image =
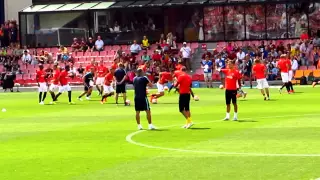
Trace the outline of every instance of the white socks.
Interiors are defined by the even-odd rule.
[[[238,117],[237,118],[237,113],[235,111],[234,116],[234,118],[237,119]]]
[[[229,119],[230,117],[230,113],[227,112],[226,115],[226,119]]]

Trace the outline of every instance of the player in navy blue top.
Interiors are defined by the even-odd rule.
[[[156,128],[152,125],[151,115],[150,106],[147,96],[146,92],[146,88],[147,86],[152,87],[152,84],[146,76],[144,76],[144,73],[142,69],[138,69],[136,73],[136,77],[133,79],[134,93],[134,98],[136,114],[136,120],[138,127],[139,131],[143,129],[141,124],[140,123],[140,111],[145,111],[147,115],[147,119],[149,124],[149,129],[151,130]]]
[[[89,72],[86,73],[83,77],[84,88],[84,92],[78,97],[78,100],[82,101],[82,97],[85,95],[86,95],[86,99],[89,100],[90,100],[90,96],[92,92],[94,78],[94,74],[95,70],[94,67],[91,67]]]
[[[121,63],[120,62],[119,67],[114,73],[114,79],[116,83],[116,97],[115,95],[116,104],[118,104],[118,97],[122,92],[123,96],[124,104],[127,105],[129,105],[126,102],[126,81],[127,75],[125,70],[124,69],[124,65]]]

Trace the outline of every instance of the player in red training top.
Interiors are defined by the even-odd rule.
[[[156,85],[157,85],[158,93],[154,94],[153,93],[150,97],[150,101],[151,103],[154,98],[159,98],[163,96],[164,96],[164,84],[168,82],[172,82],[173,78],[173,71],[174,73],[173,69],[171,72],[160,72],[159,75],[159,79]]]
[[[58,90],[59,85],[60,69],[57,64],[54,64],[53,69],[53,73],[50,88],[49,86],[49,91],[51,95],[52,99],[52,102],[49,104],[54,104],[55,102],[54,103],[55,98],[55,94],[54,92],[57,88]]]
[[[97,66],[96,81],[96,87],[99,92],[99,96],[102,95],[103,91],[104,80],[107,73],[108,73],[108,69],[103,65],[103,61],[100,61],[100,63],[98,67]]]
[[[182,127],[187,129],[190,128],[193,124],[191,119],[190,106],[190,94],[192,93],[191,89],[192,85],[192,78],[186,72],[186,68],[184,67],[181,69],[184,73],[179,76],[176,84],[175,87],[179,86],[179,95],[180,93],[179,100],[179,111],[182,113],[186,120],[186,124]]]
[[[94,67],[96,71],[96,67],[94,59],[93,61],[92,59],[90,64],[86,66],[85,70],[85,74],[86,72],[90,72],[92,67]]]
[[[174,85],[177,81],[178,77],[183,74],[187,72],[184,72],[181,70],[182,68],[185,68],[183,65],[181,68],[181,69],[180,69],[178,69],[174,71],[173,76],[173,82],[174,82],[171,86],[170,88],[169,86],[169,92],[168,90],[169,94],[174,86],[175,87]],[[179,87],[176,87],[175,93],[176,92],[178,92],[179,91]]]
[[[109,97],[111,96],[114,95],[114,90],[112,85],[114,74],[114,69],[112,68],[110,68],[109,73],[107,73],[104,79],[104,92],[101,100],[101,104],[104,104],[108,96]]]
[[[269,93],[269,85],[266,79],[267,73],[267,69],[265,65],[258,59],[257,60],[256,58],[255,63],[252,69],[253,74],[256,78],[257,84],[257,89],[259,89],[260,90],[262,95],[264,96],[264,100],[270,100]],[[266,96],[265,94],[266,92]]]
[[[226,112],[226,118],[225,116],[224,120],[229,120],[230,118],[230,109],[231,99],[234,107],[234,119],[232,120],[237,121],[238,119],[237,114],[238,110],[237,101],[237,91],[238,87],[241,88],[241,75],[239,71],[235,69],[235,62],[231,60],[229,60],[228,63],[228,69],[221,69],[221,73],[222,71],[225,75],[225,93],[226,107],[227,105]]]
[[[55,100],[53,101],[56,101],[59,96],[64,92],[66,91],[68,92],[68,96],[69,104],[74,104],[74,102],[72,102],[71,95],[72,93],[71,88],[68,82],[69,73],[70,69],[70,66],[68,65],[66,65],[64,70],[60,72],[60,74],[59,81],[60,79],[59,93],[55,96]]]
[[[40,105],[44,105],[44,101],[46,97],[48,89],[47,83],[46,72],[45,73],[44,68],[42,64],[41,65],[40,63],[39,68],[36,72],[36,78],[37,82],[39,89],[38,87],[39,95],[39,103]],[[42,96],[43,93],[43,98]]]
[[[284,53],[280,58],[278,62],[278,68],[280,69],[282,81],[283,82],[283,86],[279,89],[280,94],[283,87],[286,87],[288,93],[290,94],[289,76],[289,65],[290,67],[288,60],[287,62],[286,56]]]

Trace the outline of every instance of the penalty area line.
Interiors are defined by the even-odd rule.
[[[128,134],[126,137],[126,141],[131,144],[137,145],[138,146],[152,149],[156,149],[169,151],[184,152],[190,153],[211,154],[217,155],[238,156],[254,156],[275,157],[320,157],[320,154],[288,154],[268,153],[260,153],[250,152],[246,153],[242,152],[222,152],[216,151],[196,150],[187,149],[175,148],[163,147],[150,145],[134,141],[132,138],[135,136],[144,132],[146,132],[146,130],[141,130]],[[272,116],[258,117],[254,119],[282,118],[287,117],[295,117],[312,116],[316,116],[320,114],[302,114],[300,115],[294,115],[276,116]],[[212,121],[202,122],[196,124],[205,124],[219,122],[224,122],[221,120],[214,120]],[[179,125],[175,125],[165,126],[161,128],[167,128],[180,126],[181,124]],[[241,120],[251,120],[254,118],[244,118]]]

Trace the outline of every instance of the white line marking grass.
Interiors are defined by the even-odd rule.
[[[214,151],[196,150],[192,150],[176,148],[172,148],[156,146],[145,144],[132,140],[133,137],[144,132],[146,132],[146,130],[140,130],[142,131],[138,131],[128,134],[126,137],[126,141],[130,143],[135,145],[152,149],[157,149],[170,151],[183,152],[191,153],[210,154],[220,155],[239,156],[254,156],[275,157],[320,157],[320,154],[286,154],[266,153],[262,153],[250,152],[246,153],[234,152],[222,152]],[[320,115],[320,114],[303,114],[301,115],[294,115],[278,116],[274,116],[258,117],[254,119],[282,118],[289,117],[315,116]],[[214,121],[201,122],[195,124],[206,124],[211,123],[222,122],[222,120],[212,120]],[[173,125],[161,127],[163,128],[167,128],[181,126],[181,124],[177,125]],[[250,120],[254,118],[243,118],[245,119],[240,119],[243,120]]]

